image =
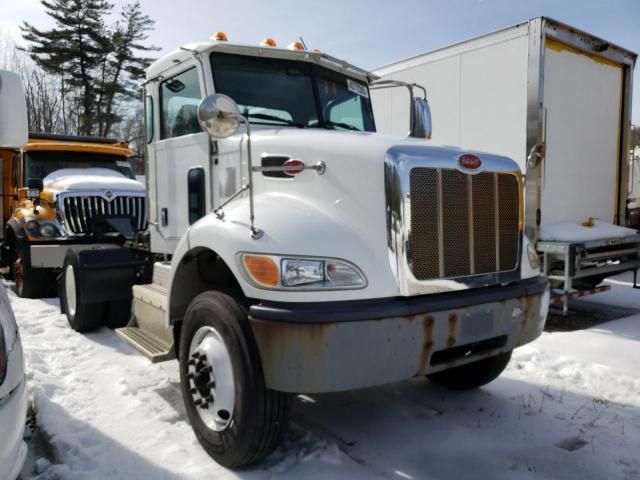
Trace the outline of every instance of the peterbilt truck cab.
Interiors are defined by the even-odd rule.
[[[286,422],[291,394],[331,392],[367,387],[426,375],[432,381],[453,389],[472,389],[494,380],[506,367],[513,349],[537,338],[543,329],[548,305],[548,282],[539,272],[537,256],[524,233],[524,174],[510,158],[431,143],[428,104],[418,85],[377,83],[375,75],[322,52],[308,50],[298,42],[280,49],[269,38],[259,46],[231,44],[220,34],[209,41],[187,45],[154,62],[147,71],[145,98],[147,142],[147,186],[150,246],[147,252],[121,248],[67,253],[60,285],[62,302],[72,328],[85,328],[93,310],[114,299],[133,298],[133,313],[128,326],[116,332],[154,362],[178,358],[183,398],[191,424],[203,448],[220,463],[231,468],[256,462],[275,449]],[[369,90],[393,87],[406,89],[412,108],[410,137],[398,137],[376,134]],[[112,293],[104,290],[105,279],[118,279]]]

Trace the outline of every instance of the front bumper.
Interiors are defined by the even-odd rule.
[[[298,393],[315,393],[348,390],[393,382],[450,368],[508,351],[532,341],[541,334],[546,319],[549,298],[548,281],[542,276],[510,285],[473,289],[450,293],[413,297],[346,302],[287,304],[262,303],[251,307],[249,319],[261,358],[267,387],[276,390]]]
[[[67,243],[45,244],[32,243],[30,246],[30,255],[32,268],[61,268],[64,262],[64,259],[68,250],[72,248],[79,250],[84,250],[93,248],[98,244],[92,243]]]
[[[23,467],[27,451],[27,447],[23,440],[26,417],[27,405],[27,397],[26,380],[24,377],[19,385],[6,397],[0,400],[0,479],[14,480],[19,475]]]

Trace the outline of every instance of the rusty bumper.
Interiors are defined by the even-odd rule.
[[[250,320],[261,358],[267,386],[275,390],[299,393],[314,393],[347,390],[393,382],[450,368],[501,353],[532,341],[542,333],[548,309],[549,292],[547,279],[540,277],[510,285],[418,297],[364,301],[303,304],[260,304],[251,307]]]

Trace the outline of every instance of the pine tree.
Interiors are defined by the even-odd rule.
[[[107,0],[41,0],[46,12],[54,21],[54,27],[48,30],[42,30],[27,22],[22,25],[23,38],[29,42],[28,52],[35,63],[46,71],[59,77],[63,104],[65,133],[108,136],[115,125],[122,120],[122,104],[136,97],[140,88],[139,83],[151,59],[137,54],[157,49],[143,44],[154,24],[152,19],[143,13],[138,0],[123,7],[120,18],[113,27],[106,26],[105,20],[114,6]]]
[[[105,136],[109,135],[114,124],[122,120],[116,109],[119,100],[139,99],[140,89],[139,83],[144,77],[146,67],[151,63],[152,59],[141,55],[141,53],[157,50],[156,47],[146,46],[142,43],[148,38],[148,32],[153,29],[154,21],[148,16],[143,13],[139,1],[137,0],[132,3],[124,6],[121,12],[121,18],[116,24],[110,36],[110,54],[104,66],[105,75],[103,79],[99,104],[101,110],[98,116],[100,135]]]
[[[91,135],[93,131],[93,118],[96,109],[95,94],[95,70],[104,60],[108,45],[108,35],[103,20],[113,7],[105,0],[40,0],[47,13],[56,23],[52,29],[43,31],[26,22],[22,25],[23,37],[32,44],[28,50],[33,60],[45,70],[59,75],[61,79],[62,94],[65,98],[68,90],[77,96],[80,107],[78,114],[78,134]]]

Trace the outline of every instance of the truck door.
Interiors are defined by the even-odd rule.
[[[582,222],[588,217],[598,218],[604,221],[617,223],[615,219],[619,207],[618,202],[621,126],[621,112],[623,72],[621,65],[577,50],[553,40],[548,39],[545,46],[544,59],[544,81],[543,102],[545,109],[547,150],[543,173],[542,200],[542,224],[566,222]]]
[[[148,173],[155,176],[148,181],[154,182],[155,199],[151,199],[153,213],[150,211],[151,222],[156,222],[156,227],[170,251],[174,249],[180,239],[199,214],[211,208],[207,186],[211,184],[210,173],[210,145],[208,135],[201,130],[197,118],[197,107],[203,97],[204,88],[197,67],[180,65],[180,70],[160,82],[158,91],[159,117],[158,140],[153,143],[149,156],[154,158],[155,171]]]

